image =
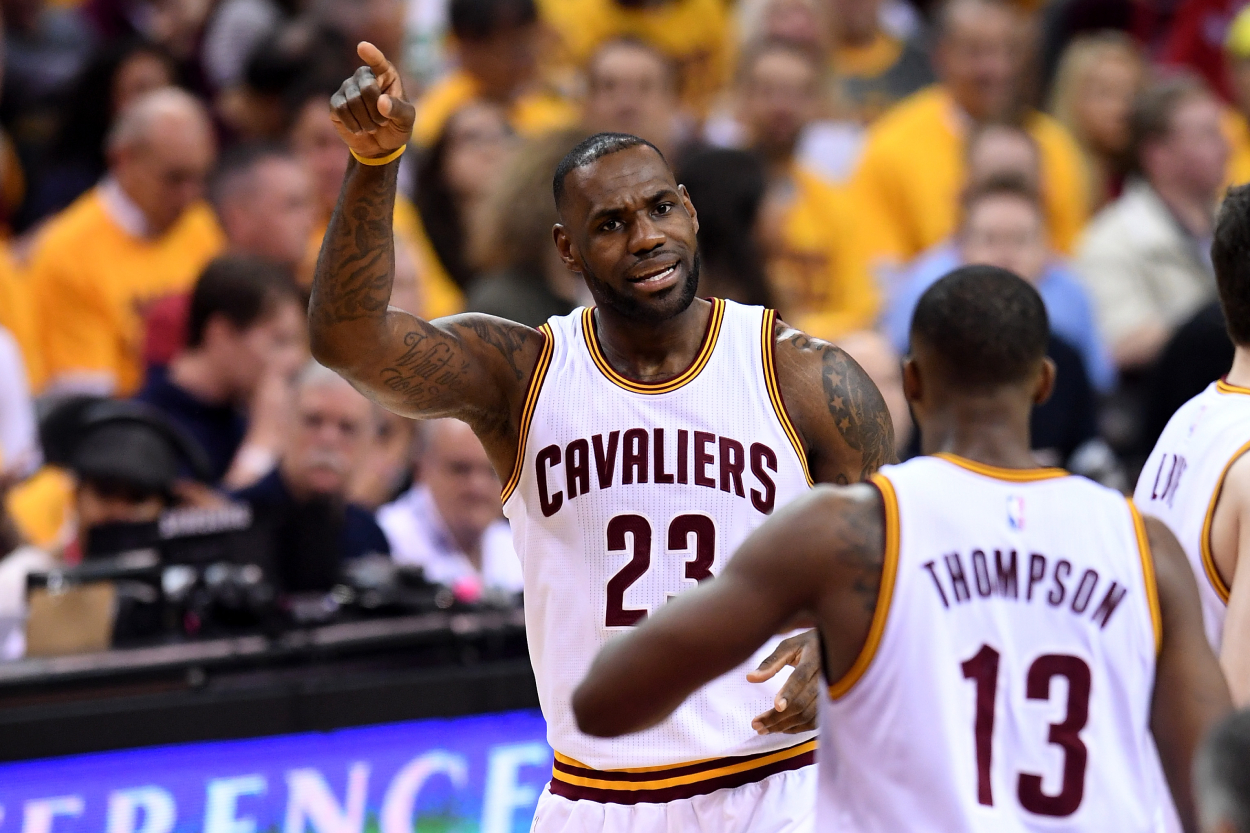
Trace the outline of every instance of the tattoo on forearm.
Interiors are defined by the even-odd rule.
[[[350,192],[349,210],[336,209],[327,230],[315,272],[310,309],[312,327],[328,327],[336,323],[384,315],[389,302],[393,272],[393,234],[391,218],[395,197],[395,170],[389,166],[382,171],[383,182],[363,184],[350,175],[344,185],[345,196]]]

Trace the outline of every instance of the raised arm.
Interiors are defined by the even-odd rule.
[[[455,417],[470,423],[479,434],[499,471],[510,469],[515,453],[516,428],[527,381],[541,351],[543,336],[536,330],[490,316],[461,314],[430,323],[389,305],[394,271],[393,217],[399,157],[385,161],[408,143],[416,111],[404,97],[399,73],[375,46],[363,42],[357,51],[365,63],[331,99],[331,120],[356,157],[350,161],[343,189],[328,227],[316,268],[309,311],[312,354],[384,407],[410,417]]]
[[[884,550],[882,511],[878,491],[866,485],[843,489],[816,489],[776,513],[743,543],[719,577],[674,599],[636,628],[605,645],[574,695],[573,705],[580,730],[595,736],[616,736],[645,729],[668,717],[694,690],[743,663],[773,635],[797,618],[816,616],[825,629],[829,672],[837,678],[850,667],[868,635],[877,599]]]
[[[841,484],[860,482],[884,465],[897,462],[892,419],[881,393],[862,368],[840,348],[777,321],[775,337],[778,381],[789,413],[804,444],[812,477],[818,482]]]
[[[1155,568],[1162,622],[1162,641],[1157,661],[1151,721],[1151,726],[1173,797],[1186,831],[1197,831],[1191,781],[1192,763],[1199,744],[1213,725],[1232,709],[1227,685],[1205,635],[1197,587],[1186,557],[1178,542],[1162,523],[1147,517],[1145,523]]]

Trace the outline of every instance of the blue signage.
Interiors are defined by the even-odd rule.
[[[551,774],[552,754],[545,741],[545,725],[538,711],[526,711],[443,720],[430,720],[247,740],[177,745],[0,765],[0,833],[521,833],[528,831],[537,799]]]

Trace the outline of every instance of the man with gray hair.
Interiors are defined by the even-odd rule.
[[[372,404],[336,373],[311,361],[297,377],[295,395],[295,420],[276,469],[254,485],[234,495],[252,506],[257,526],[268,536],[270,554],[279,587],[288,592],[325,591],[337,583],[343,561],[369,554],[389,554],[388,542],[368,509],[347,502],[346,496],[351,477],[363,462],[367,435],[373,424]]]
[[[513,547],[509,525],[502,516],[499,497],[501,485],[487,453],[469,425],[459,420],[448,418],[419,423],[413,487],[393,502],[378,510],[378,521],[390,542],[395,562],[421,566],[428,580],[452,586],[474,597],[483,589],[520,593],[523,583],[520,562]]]
[[[187,92],[168,87],[145,95],[123,112],[107,141],[109,172],[102,182],[48,222],[33,253],[30,280],[35,298],[49,382],[53,389],[111,395],[131,395],[142,381],[143,311],[161,297],[186,291],[222,244],[221,233],[210,209],[201,201],[205,178],[216,154],[210,119],[203,105]]]
[[[1216,726],[1201,747],[1195,760],[1194,777],[1194,790],[1202,833],[1250,833],[1250,710],[1242,710],[1229,716]]]

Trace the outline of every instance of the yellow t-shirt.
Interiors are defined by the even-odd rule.
[[[458,110],[478,97],[478,86],[474,79],[463,71],[455,71],[435,84],[416,103],[416,117],[413,136],[418,145],[428,147],[436,142],[447,120]],[[508,108],[508,119],[513,129],[521,135],[532,136],[567,127],[577,123],[580,114],[575,105],[550,90],[537,89],[519,96]]]
[[[643,8],[628,8],[613,0],[538,0],[540,15],[558,34],[560,49],[554,63],[582,68],[600,44],[615,38],[633,37],[650,43],[677,63],[683,83],[683,98],[696,113],[703,113],[729,80],[733,62],[733,37],[728,4],[721,0],[675,0]]]
[[[75,480],[71,473],[57,466],[45,465],[32,476],[10,490],[6,499],[6,508],[23,538],[43,550],[60,550],[71,536]]]
[[[465,303],[463,293],[442,267],[425,232],[417,210],[410,200],[401,194],[397,196],[394,215],[394,228],[397,244],[407,246],[416,259],[420,293],[425,308],[412,311],[428,320],[464,312]],[[316,263],[328,224],[328,220],[313,231],[300,275],[301,283],[307,288],[311,285]]]
[[[811,172],[795,166],[791,173],[793,192],[780,217],[780,244],[771,248],[767,262],[767,272],[779,311],[788,323],[816,337],[832,340],[845,333],[871,326],[878,310],[879,299],[875,283],[855,247],[856,232],[847,193],[830,185]]]
[[[148,305],[162,297],[190,289],[207,263],[222,250],[225,240],[209,207],[202,203],[189,208],[169,232],[155,240],[142,240],[124,231],[108,213],[97,188],[91,190],[50,221],[41,234],[32,256],[30,280],[41,330],[43,354],[48,381],[55,382],[59,376],[79,374],[113,379],[116,395],[134,394],[142,380],[143,316]]]
[[[851,183],[860,234],[870,267],[899,265],[951,235],[958,221],[960,193],[965,183],[965,119],[942,87],[934,85],[903,100],[871,127],[859,165]],[[1088,186],[1079,147],[1063,127],[1045,114],[1032,113],[1025,125],[1039,146],[1042,158],[1042,186],[1050,236],[1059,252],[1070,253],[1089,215]]]
[[[1243,115],[1231,108],[1224,111],[1222,125],[1231,150],[1227,166],[1227,186],[1239,185],[1250,182],[1250,124]]]
[[[34,302],[28,278],[11,259],[7,248],[0,248],[0,326],[10,332],[21,350],[29,384],[32,391],[38,391],[44,383],[44,369]]]

